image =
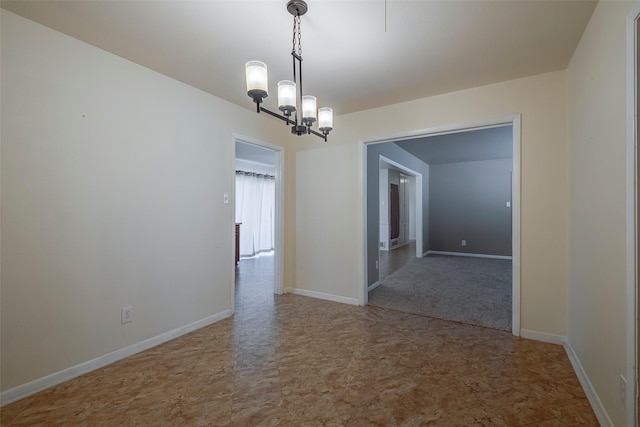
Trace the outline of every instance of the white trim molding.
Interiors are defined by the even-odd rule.
[[[319,292],[297,288],[286,288],[284,293],[289,293],[302,296],[314,298],[336,302],[341,303],[352,305],[361,305],[357,298],[353,298]]]
[[[232,315],[231,310],[226,310],[192,323],[166,332],[123,348],[71,367],[21,385],[12,388],[0,393],[0,407],[11,403],[61,383],[98,369],[138,353],[149,349],[206,326],[213,324]]]
[[[544,342],[553,344],[564,345],[567,339],[566,336],[564,336],[542,332],[531,330],[525,329],[521,329],[521,338]]]
[[[626,356],[627,361],[626,366],[627,385],[626,394],[626,410],[627,426],[637,425],[638,419],[637,395],[639,391],[638,376],[638,279],[638,267],[637,263],[638,239],[637,225],[638,219],[638,203],[636,199],[638,178],[637,151],[638,89],[638,83],[639,75],[638,64],[640,60],[637,56],[639,50],[637,46],[640,14],[640,2],[635,2],[627,15],[626,25],[627,47],[626,84],[627,88],[626,111],[627,136],[626,141],[626,266],[626,287],[627,291],[626,306],[627,318],[626,339],[627,343]]]
[[[525,329],[521,329],[521,338],[544,342],[558,345],[562,345],[575,373],[600,425],[604,427],[612,427],[614,426],[603,405],[579,360],[567,337],[565,336]],[[635,425],[632,423],[630,426]]]
[[[376,281],[367,288],[367,292],[371,292],[372,291],[378,287],[380,286],[380,281]]]
[[[615,427],[609,416],[602,402],[596,392],[577,356],[574,350],[567,339],[565,337],[563,344],[566,353],[576,375],[600,425],[604,427]],[[632,422],[630,426],[634,425]]]

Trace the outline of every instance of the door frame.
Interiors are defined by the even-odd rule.
[[[423,223],[422,197],[423,193],[423,177],[422,173],[417,172],[409,168],[404,165],[390,159],[383,155],[378,155],[378,170],[382,169],[382,164],[385,163],[393,167],[408,176],[412,176],[415,180],[415,216],[416,238],[416,258],[420,258],[423,257],[423,229],[422,231]],[[372,290],[375,286],[371,287],[367,286],[367,295],[365,295],[364,303],[368,303],[368,292]],[[380,229],[380,225],[378,223],[378,230]],[[391,250],[390,243],[389,245],[389,250]],[[364,280],[368,282],[368,278]],[[378,242],[380,239],[378,235]]]
[[[367,145],[385,143],[431,136],[441,135],[512,125],[512,131],[512,236],[512,332],[514,336],[520,336],[521,332],[521,283],[521,230],[521,114],[474,122],[462,123],[433,127],[416,131],[410,131],[389,136],[368,138],[362,140],[363,178],[363,204],[364,228],[363,232],[364,250],[363,266],[364,270],[364,282],[360,299],[362,304],[366,304],[368,300],[368,243],[367,232],[368,228],[367,211]],[[422,229],[422,219],[416,219],[417,225]]]
[[[232,181],[232,186],[233,190],[231,199],[233,216],[231,218],[233,222],[229,228],[232,232],[235,240],[235,203],[236,197],[235,174],[236,144],[237,142],[256,146],[274,151],[275,157],[275,219],[274,242],[274,293],[279,295],[283,294],[283,272],[284,268],[283,263],[284,223],[284,148],[280,146],[264,141],[249,137],[235,134],[232,135],[233,143],[232,155],[234,163]],[[233,266],[234,275],[233,285],[231,291],[231,307],[235,307],[235,262]]]
[[[626,178],[627,182],[626,201],[626,260],[627,304],[626,308],[627,316],[627,360],[626,375],[627,379],[626,396],[627,424],[631,426],[637,425],[638,410],[640,406],[640,398],[638,391],[639,335],[640,325],[638,315],[639,300],[640,296],[638,289],[638,273],[640,237],[637,233],[640,229],[638,209],[638,191],[640,187],[638,172],[638,151],[637,147],[638,129],[638,108],[640,84],[639,80],[640,74],[640,36],[639,32],[640,20],[640,3],[635,2],[627,16],[627,83],[627,132],[626,155]]]

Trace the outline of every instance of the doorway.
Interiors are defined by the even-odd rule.
[[[379,171],[379,198],[380,202],[379,223],[379,250],[384,251],[391,251],[416,241],[416,197],[415,193],[416,185],[416,175],[389,162],[385,157],[381,155]]]
[[[423,253],[422,232],[417,232],[416,218],[421,218],[423,209],[418,209],[418,205],[422,206],[422,191],[418,191],[418,181],[422,184],[422,174],[411,169],[382,155],[379,155],[379,241],[377,260],[378,280],[367,287],[369,293],[378,287],[382,278],[396,271],[413,258],[422,257]]]
[[[233,216],[234,242],[238,242],[232,249],[237,263],[234,263],[235,276],[232,298],[235,304],[237,284],[256,278],[265,283],[269,293],[283,294],[283,260],[282,253],[283,231],[283,173],[282,169],[283,147],[245,137],[235,136],[234,141],[234,179]]]
[[[380,151],[384,143],[415,140],[421,138],[444,135],[450,135],[464,132],[486,130],[496,128],[507,128],[510,135],[510,164],[511,172],[507,174],[507,186],[511,196],[502,202],[504,207],[509,208],[510,236],[510,257],[511,270],[507,273],[510,277],[511,294],[510,298],[511,314],[510,329],[514,335],[520,336],[520,115],[504,119],[469,125],[460,125],[436,128],[383,139],[372,139],[363,143],[365,167],[365,243],[365,283],[362,301],[366,304],[368,300],[368,293],[371,288],[379,279],[378,259],[376,254],[379,243],[377,236],[378,229],[377,214],[373,215],[378,201],[373,197],[378,189],[371,188],[377,181],[369,176],[373,172],[371,154]],[[421,245],[416,245],[417,258],[429,252],[429,202],[427,196],[417,204],[420,218],[417,223],[421,231],[416,235],[423,240]],[[429,190],[429,166],[425,162],[421,162],[427,170],[423,173],[425,191]],[[417,194],[422,198],[423,191],[421,187]],[[410,157],[416,156],[407,156],[407,162],[412,161]],[[422,166],[418,165],[414,168],[422,170]],[[464,238],[460,243],[465,246]]]

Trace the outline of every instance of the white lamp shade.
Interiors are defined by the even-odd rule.
[[[328,107],[322,107],[318,109],[318,127],[321,131],[324,130],[328,131],[333,129],[333,112],[332,108]]]
[[[302,98],[302,115],[303,121],[315,122],[316,118],[316,97],[309,95],[304,95]]]
[[[296,83],[287,79],[282,81],[278,82],[278,99],[279,109],[283,111],[285,110],[292,111],[296,111]]]
[[[247,92],[250,96],[257,93],[262,94],[262,96],[267,96],[268,92],[268,80],[267,65],[260,61],[250,61],[245,64]]]

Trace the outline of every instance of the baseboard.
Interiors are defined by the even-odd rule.
[[[565,338],[564,346],[565,350],[581,385],[600,425],[604,427],[613,427],[614,425],[609,416],[588,377],[569,341]]]
[[[565,345],[567,338],[564,336],[525,329],[520,329],[520,335],[522,338],[549,343],[561,345]]]
[[[582,366],[578,358],[570,344],[566,336],[552,334],[525,329],[521,329],[520,332],[522,338],[530,339],[554,344],[558,344],[563,346],[574,371],[589,402],[601,426],[609,427],[613,427],[613,424]]]
[[[105,366],[156,346],[219,321],[232,315],[231,309],[221,312],[192,323],[161,334],[96,358],[46,376],[15,387],[0,393],[0,407],[11,403],[61,383]]]
[[[359,305],[358,299],[341,296],[313,291],[303,289],[295,288],[287,288],[284,293],[290,293],[303,296],[326,300],[336,302],[352,305]]]
[[[442,251],[428,250],[424,255],[434,254],[439,255],[458,256],[465,257],[488,258],[493,259],[497,259],[512,260],[512,256],[505,256],[485,254],[466,253],[460,252],[452,252]]]
[[[377,288],[379,285],[380,287],[380,283],[381,282],[377,281],[372,284],[368,286],[367,291],[370,292]]]

